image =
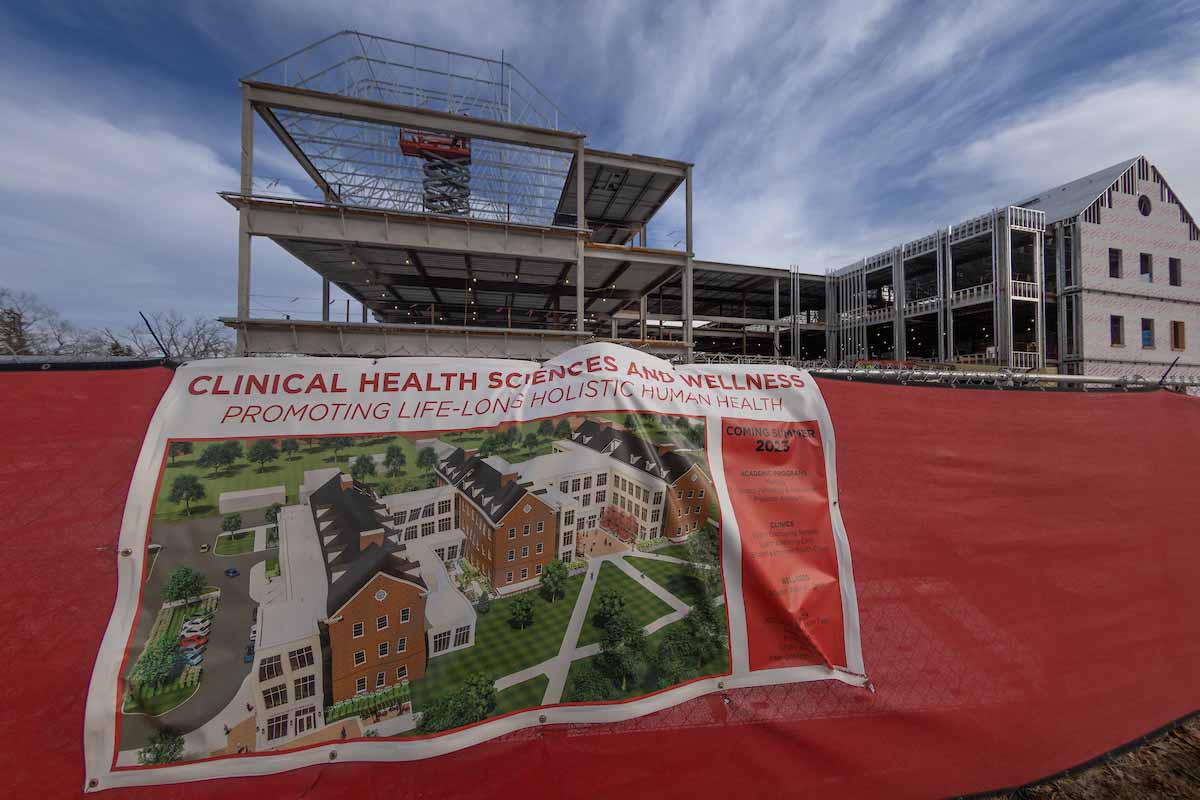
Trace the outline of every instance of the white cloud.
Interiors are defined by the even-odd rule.
[[[982,210],[996,203],[1016,202],[1027,196],[1132,157],[1143,154],[1159,166],[1186,205],[1200,208],[1200,152],[1195,145],[1200,134],[1200,57],[1194,55],[1169,72],[1159,69],[1134,72],[1131,64],[1108,70],[1102,79],[1052,97],[989,130],[982,135],[942,155],[928,178],[972,188],[962,194]],[[1126,82],[1117,82],[1123,73]]]

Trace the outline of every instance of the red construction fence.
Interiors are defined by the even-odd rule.
[[[360,798],[597,797],[943,797],[1020,785],[1091,759],[1200,708],[1200,401],[1168,393],[1037,393],[906,387],[820,381],[835,426],[842,509],[853,553],[866,665],[875,693],[826,680],[710,696],[628,723],[531,729],[449,756],[414,763],[328,765],[280,775],[106,793],[111,797]],[[172,373],[160,368],[0,373],[4,413],[0,421],[3,659],[0,663],[0,737],[6,755],[3,796],[52,798],[79,795],[83,780],[83,707],[92,665],[116,592],[115,545],[133,466],[150,416]]]

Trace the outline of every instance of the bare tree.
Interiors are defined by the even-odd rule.
[[[80,329],[65,320],[53,309],[43,303],[33,294],[14,291],[0,287],[0,356],[45,355],[71,356],[76,358],[115,356],[159,357],[161,350],[141,321],[124,329]],[[188,318],[173,310],[150,315],[149,320],[171,357],[185,359],[231,356],[233,349],[232,335],[226,328],[214,320],[203,317]]]
[[[172,358],[191,359],[231,356],[233,349],[233,341],[229,330],[214,320],[203,317],[186,318],[175,310],[151,314],[148,318],[157,335]],[[142,324],[131,326],[121,333],[105,329],[104,333],[112,342],[121,344],[137,356],[152,357],[162,354],[158,344]]]

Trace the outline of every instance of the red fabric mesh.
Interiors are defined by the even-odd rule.
[[[523,731],[454,755],[409,764],[320,766],[270,777],[107,792],[104,797],[245,797],[477,798],[481,796],[774,796],[782,793],[847,797],[937,797],[1023,783],[1090,759],[1197,708],[1200,694],[1200,536],[1195,503],[1200,485],[1200,401],[1169,394],[1067,394],[910,388],[821,381],[837,434],[841,505],[853,552],[867,670],[877,693],[826,682],[746,690],[703,698],[627,723]],[[164,369],[104,372],[0,373],[5,412],[0,421],[0,521],[5,546],[0,601],[7,657],[0,661],[0,738],[6,748],[5,796],[74,797],[83,785],[82,722],[88,679],[115,593],[115,546],[130,475],[150,416],[171,374]]]

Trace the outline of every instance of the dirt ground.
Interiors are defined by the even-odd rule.
[[[1011,793],[991,795],[985,800],[1128,800],[1150,798],[1200,798],[1200,719],[1195,718],[1181,726],[1104,763],[1071,775]]]

